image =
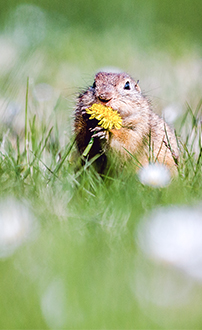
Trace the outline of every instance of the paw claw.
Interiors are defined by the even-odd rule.
[[[95,137],[103,140],[103,139],[107,140],[107,133],[108,133],[103,127],[97,126],[94,128],[90,129],[91,134],[92,132],[92,137]]]
[[[101,127],[97,126],[94,128],[90,129],[91,132],[96,132],[101,131],[104,129]]]
[[[99,132],[95,132],[93,135],[93,137],[97,137],[103,139],[106,137],[106,132],[101,131]]]

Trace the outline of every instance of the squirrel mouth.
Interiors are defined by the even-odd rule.
[[[99,101],[104,104],[107,104],[111,99],[112,98],[107,99],[103,99],[100,97],[98,97]]]

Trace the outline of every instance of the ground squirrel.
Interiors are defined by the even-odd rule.
[[[94,82],[86,91],[79,95],[75,113],[75,120],[74,125],[76,138],[76,142],[78,150],[82,154],[93,136],[94,140],[93,145],[89,152],[88,157],[91,158],[99,153],[102,155],[99,160],[104,167],[108,152],[113,151],[120,155],[120,159],[125,160],[131,158],[133,154],[140,164],[145,165],[152,161],[162,163],[175,172],[178,159],[178,149],[174,132],[162,118],[152,111],[150,102],[142,94],[138,82],[134,81],[127,73],[112,73],[100,72],[96,74]],[[110,107],[118,112],[122,119],[122,127],[119,129],[114,128],[107,130],[99,126],[97,119],[89,119],[90,115],[85,111],[94,104],[101,104]]]

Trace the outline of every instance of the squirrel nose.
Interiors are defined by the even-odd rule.
[[[111,95],[110,95],[107,93],[103,93],[98,96],[98,97],[100,101],[106,103],[112,99]]]

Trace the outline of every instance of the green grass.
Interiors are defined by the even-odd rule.
[[[33,239],[22,245],[10,257],[1,260],[0,302],[1,308],[0,328],[39,328],[88,328],[120,328],[157,329],[178,327],[183,328],[193,328],[202,324],[200,313],[195,312],[191,305],[177,306],[178,320],[175,316],[176,307],[162,308],[151,304],[148,311],[146,304],[143,310],[135,294],[135,277],[140,266],[136,260],[139,249],[135,240],[137,226],[143,216],[158,206],[193,204],[202,199],[201,170],[201,156],[200,117],[200,104],[194,112],[189,106],[179,129],[184,136],[183,141],[178,140],[181,151],[181,159],[179,167],[179,175],[167,188],[157,189],[144,186],[140,183],[136,174],[129,168],[116,175],[102,178],[95,172],[92,164],[88,163],[83,168],[75,169],[74,152],[75,146],[73,137],[67,144],[61,145],[58,135],[56,115],[53,128],[47,124],[51,121],[47,118],[45,123],[30,113],[33,106],[31,100],[28,80],[25,89],[25,134],[21,137],[17,136],[13,137],[11,132],[2,136],[0,163],[1,198],[12,195],[24,204],[29,203],[29,208],[37,220],[38,227],[37,232]],[[187,319],[186,308],[195,316]],[[163,323],[159,313],[164,315]]]

